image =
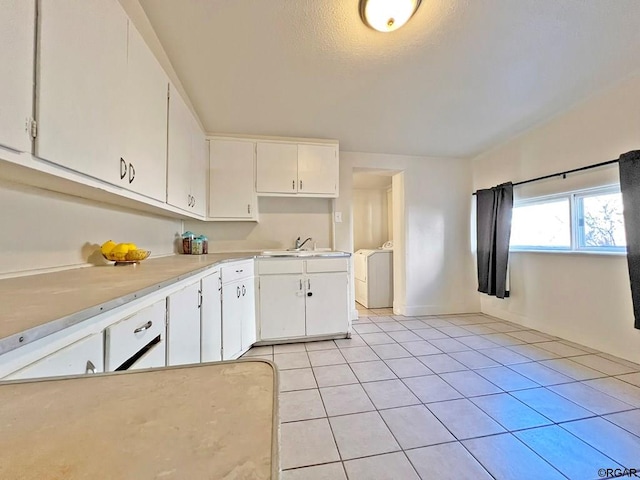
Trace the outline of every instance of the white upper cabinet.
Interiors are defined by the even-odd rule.
[[[133,24],[129,22],[128,37],[127,91],[126,103],[128,112],[126,138],[126,149],[121,162],[120,185],[134,191],[160,201],[165,201],[166,195],[167,118],[167,98],[168,80],[164,71]]]
[[[258,142],[257,146],[256,169],[256,190],[259,195],[276,196],[287,196],[291,195],[315,197],[338,197],[339,160],[338,160],[338,144],[316,144],[273,141],[275,142]]]
[[[196,120],[192,117],[193,124],[192,131],[192,160],[190,187],[190,191],[192,198],[192,212],[205,217],[207,208],[206,188],[209,157],[208,143]]]
[[[2,37],[0,44],[0,65],[2,65],[2,87],[0,91],[0,145],[20,151],[31,151],[31,137],[28,126],[32,115],[33,101],[35,18],[35,0],[0,0],[0,30]]]
[[[262,193],[272,193],[295,194],[298,190],[298,145],[285,143],[277,143],[257,142],[256,171],[256,191]]]
[[[210,139],[209,187],[209,218],[225,220],[255,220],[257,216],[257,201],[254,182],[254,165],[256,144],[252,141],[221,139]]]
[[[41,158],[107,182],[117,184],[120,180],[120,158],[124,155],[123,146],[126,140],[125,131],[127,112],[126,92],[127,88],[127,36],[128,18],[117,0],[57,0],[39,2],[39,37],[37,93],[38,133],[36,143],[36,154]]]
[[[338,196],[338,191],[339,163],[338,158],[338,147],[334,145],[316,145],[300,144],[298,147],[298,189],[299,193],[317,194],[325,194],[329,196]]]

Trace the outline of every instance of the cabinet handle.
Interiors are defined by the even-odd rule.
[[[251,206],[249,203],[247,206],[247,211],[249,215],[251,212]]]
[[[195,207],[196,203],[196,197],[192,197],[192,207]]]
[[[148,321],[143,325],[139,327],[134,330],[134,333],[139,333],[144,331],[148,329],[152,326],[152,321]]]
[[[202,290],[200,290],[202,289],[198,290],[199,299],[198,304],[198,305],[199,310],[202,306],[203,301]]]
[[[243,269],[239,269],[234,272],[238,273],[242,273],[243,271]]]
[[[307,289],[310,290],[311,288],[310,283],[310,279],[308,279],[307,282]]]
[[[245,296],[246,292],[246,289],[244,285],[242,285],[242,296]]]
[[[303,288],[302,283],[302,279],[300,279],[299,282],[299,289],[301,292]]]
[[[296,179],[292,180],[292,190],[295,190],[295,180]]]
[[[127,173],[127,164],[123,158],[120,158],[120,179],[123,180]]]
[[[303,181],[301,180],[299,182],[300,186],[299,188],[302,192],[303,188]]]
[[[85,374],[95,374],[96,372],[96,368],[94,364],[89,360],[86,362]]]
[[[237,298],[240,298],[241,294],[241,290],[239,286],[237,286]]]
[[[129,164],[129,182],[130,184],[134,181],[135,177],[135,170],[134,166],[130,163]]]
[[[188,205],[190,208],[191,204],[191,196],[192,195],[188,194]]]

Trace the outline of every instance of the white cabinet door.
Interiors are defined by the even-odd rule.
[[[298,191],[298,144],[277,143],[257,142],[256,169],[256,191],[262,193],[278,193],[293,194]]]
[[[255,143],[250,141],[213,139],[210,142],[209,187],[209,217],[219,219],[245,219],[250,220],[255,219],[257,214],[254,175]]]
[[[24,368],[4,378],[3,380],[12,380],[69,375],[77,375],[95,373],[100,373],[104,371],[104,349],[103,351],[104,340],[103,333],[101,332],[84,338]]]
[[[208,170],[208,163],[209,159],[208,150],[208,143],[196,120],[192,117],[193,121],[192,126],[192,165],[191,170],[192,174],[190,184],[190,190],[192,198],[192,211],[202,216],[206,216],[206,185]]]
[[[349,311],[348,304],[348,277],[346,273],[308,274],[305,279],[306,287],[306,335],[314,335],[333,334],[347,332]]]
[[[255,309],[255,296],[254,277],[244,279],[241,283],[242,319],[242,329],[241,344],[243,352],[248,350],[257,340],[257,331]]]
[[[338,192],[338,181],[339,171],[338,150],[337,146],[331,145],[308,145],[300,144],[298,147],[298,193],[323,194],[337,196]]]
[[[215,272],[201,280],[202,299],[201,310],[201,362],[207,362],[218,361],[222,360],[221,352],[222,348],[222,322],[221,295],[220,276],[219,272]]]
[[[56,0],[39,2],[39,59],[37,91],[38,133],[36,141],[36,155],[49,161],[113,184],[119,183],[120,158],[124,155],[125,132],[127,106],[126,95],[127,58],[127,16],[117,0]]]
[[[195,363],[200,363],[200,322],[200,281],[166,297],[167,299],[167,307],[169,312],[167,336],[167,362],[168,366]]]
[[[191,113],[179,94],[174,88],[170,88],[168,120],[168,154],[167,177],[167,203],[187,211],[191,211],[191,180],[192,176],[191,165],[193,120]]]
[[[127,114],[126,149],[122,160],[119,185],[160,201],[166,201],[167,112],[167,98],[168,80],[165,73],[133,24],[129,23],[129,32],[127,76]]]
[[[305,336],[305,290],[303,284],[303,277],[299,275],[265,275],[260,277],[259,299],[260,339],[266,340]]]
[[[2,87],[0,91],[0,144],[18,151],[31,151],[31,137],[27,128],[28,122],[32,115],[34,68],[35,6],[35,0],[0,0],[0,30],[2,37],[0,44],[0,65],[2,65]]]
[[[241,300],[242,290],[242,281],[238,281],[223,285],[222,290],[222,338],[223,360],[227,360],[236,358],[242,353],[242,325],[243,305]]]

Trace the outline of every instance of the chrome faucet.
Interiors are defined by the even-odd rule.
[[[309,240],[313,240],[312,239],[310,236],[301,243],[301,241],[300,243],[301,237],[298,237],[295,241],[295,245],[294,249],[296,250],[300,250]]]

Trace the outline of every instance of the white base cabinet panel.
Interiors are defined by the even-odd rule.
[[[51,354],[36,362],[2,379],[5,380],[14,380],[58,376],[100,373],[104,371],[104,365],[103,360],[104,356],[103,333],[97,333],[80,340],[56,352]]]
[[[260,278],[260,296],[259,317],[261,321],[260,334],[260,339],[281,339],[306,335],[305,324],[305,292],[302,275],[265,275]]]
[[[348,316],[348,277],[346,273],[327,273],[325,274],[313,274],[306,277],[307,284],[306,303],[306,334],[310,336],[332,334],[345,331],[348,324],[345,320]]]
[[[222,323],[221,292],[220,273],[217,271],[201,280],[202,301],[201,308],[201,361],[204,362],[222,361]]]
[[[237,358],[242,352],[242,308],[241,293],[242,281],[237,281],[222,286],[222,346],[223,350],[222,354],[223,360],[228,360]]]
[[[201,326],[200,311],[200,282],[197,282],[167,297],[168,320],[167,327],[167,365],[171,366],[196,363],[200,363],[200,330]]]
[[[222,290],[222,360],[228,360],[237,358],[254,344],[257,338],[256,331],[254,276],[253,260],[226,264],[221,268]]]

